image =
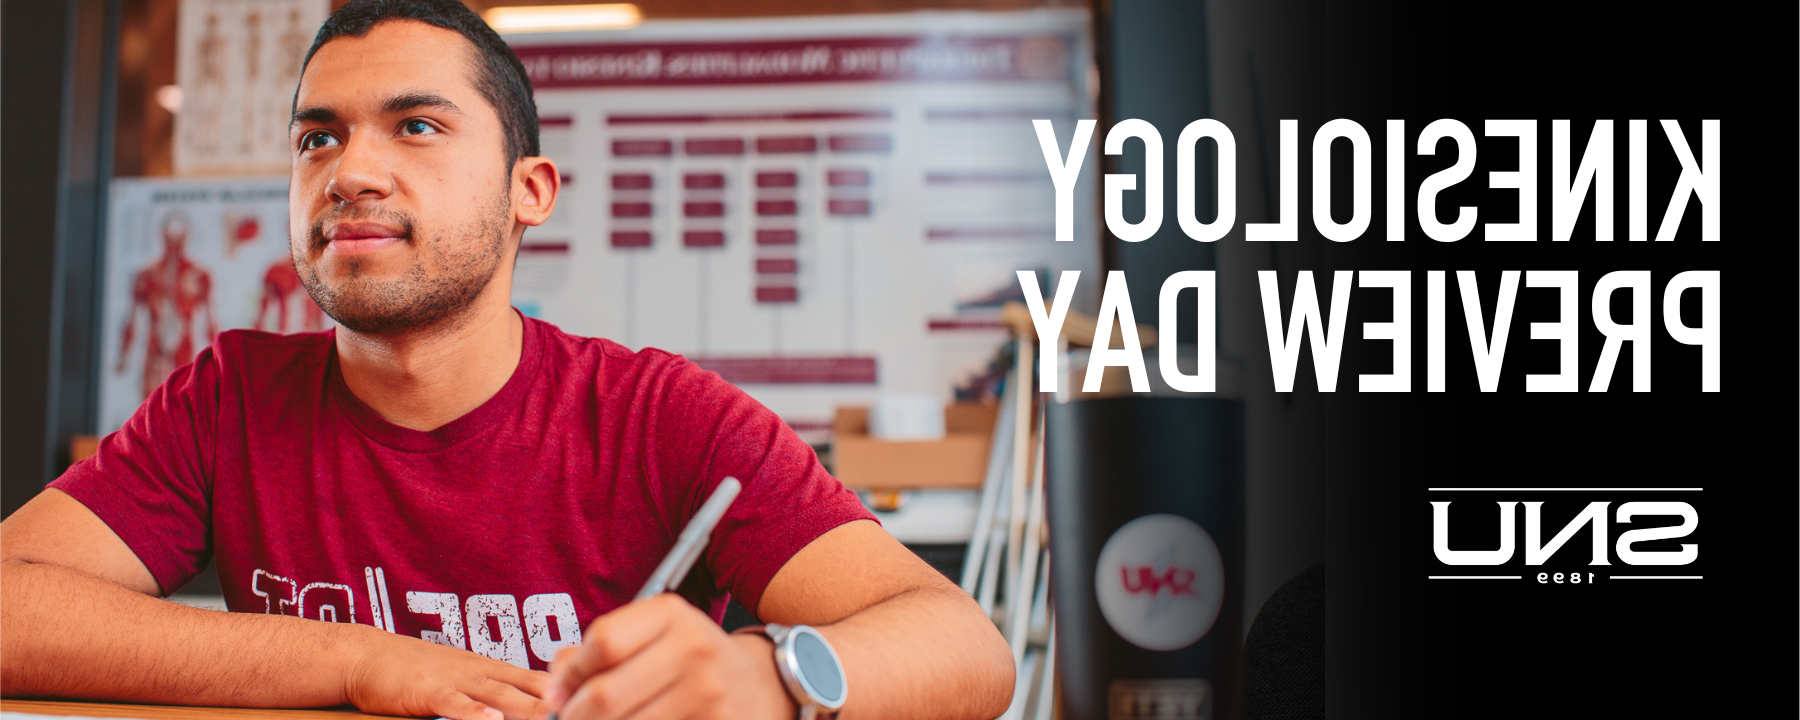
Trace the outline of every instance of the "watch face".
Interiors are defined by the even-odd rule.
[[[798,673],[803,682],[822,704],[832,707],[840,706],[844,699],[845,684],[840,664],[833,651],[817,633],[809,628],[794,631],[792,638],[793,657],[796,662]]]

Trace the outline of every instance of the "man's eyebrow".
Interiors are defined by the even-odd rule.
[[[297,126],[303,123],[328,124],[337,121],[337,114],[328,108],[320,107],[309,107],[294,111],[289,127]]]
[[[400,113],[423,107],[431,107],[461,114],[460,108],[442,95],[425,92],[399,94],[386,100],[381,107],[381,112],[385,114]],[[290,128],[304,123],[331,124],[338,120],[337,112],[325,107],[308,107],[295,111],[290,122]]]
[[[386,114],[399,113],[422,107],[432,107],[459,113],[461,109],[448,99],[436,94],[420,92],[421,93],[406,93],[389,98],[382,106],[382,112]]]

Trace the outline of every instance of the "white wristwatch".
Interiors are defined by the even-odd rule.
[[[846,676],[841,662],[827,640],[814,628],[804,625],[787,626],[772,623],[757,627],[745,628],[744,631],[757,632],[770,638],[775,644],[775,661],[778,673],[789,694],[798,705],[798,720],[813,720],[819,716],[833,714],[843,707],[847,694]]]

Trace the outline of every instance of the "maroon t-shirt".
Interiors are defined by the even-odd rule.
[[[350,392],[337,365],[333,332],[281,336],[249,331],[227,331],[191,364],[176,371],[90,459],[72,467],[50,486],[67,492],[103,519],[147,566],[165,593],[181,588],[213,558],[229,609],[368,624],[540,669],[591,620],[630,601],[711,491],[728,475],[744,485],[680,592],[719,620],[730,596],[754,612],[768,581],[802,546],[842,523],[872,517],[777,416],[733,386],[679,356],[652,349],[635,352],[610,341],[572,336],[547,323],[525,319],[520,364],[502,389],[480,407],[436,430],[421,433],[389,423]]]

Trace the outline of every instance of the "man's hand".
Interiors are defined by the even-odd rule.
[[[559,710],[561,720],[668,719],[699,719],[790,720],[797,712],[775,670],[772,642],[759,635],[727,635],[712,619],[676,595],[666,593],[644,601],[633,602],[595,620],[584,633],[582,646],[563,648],[552,665],[547,701]]]
[[[370,650],[355,664],[346,681],[346,700],[366,713],[411,716],[440,716],[454,720],[501,720],[505,718],[540,720],[548,715],[550,707],[542,699],[550,676],[469,652],[409,637],[389,636],[392,640]]]

